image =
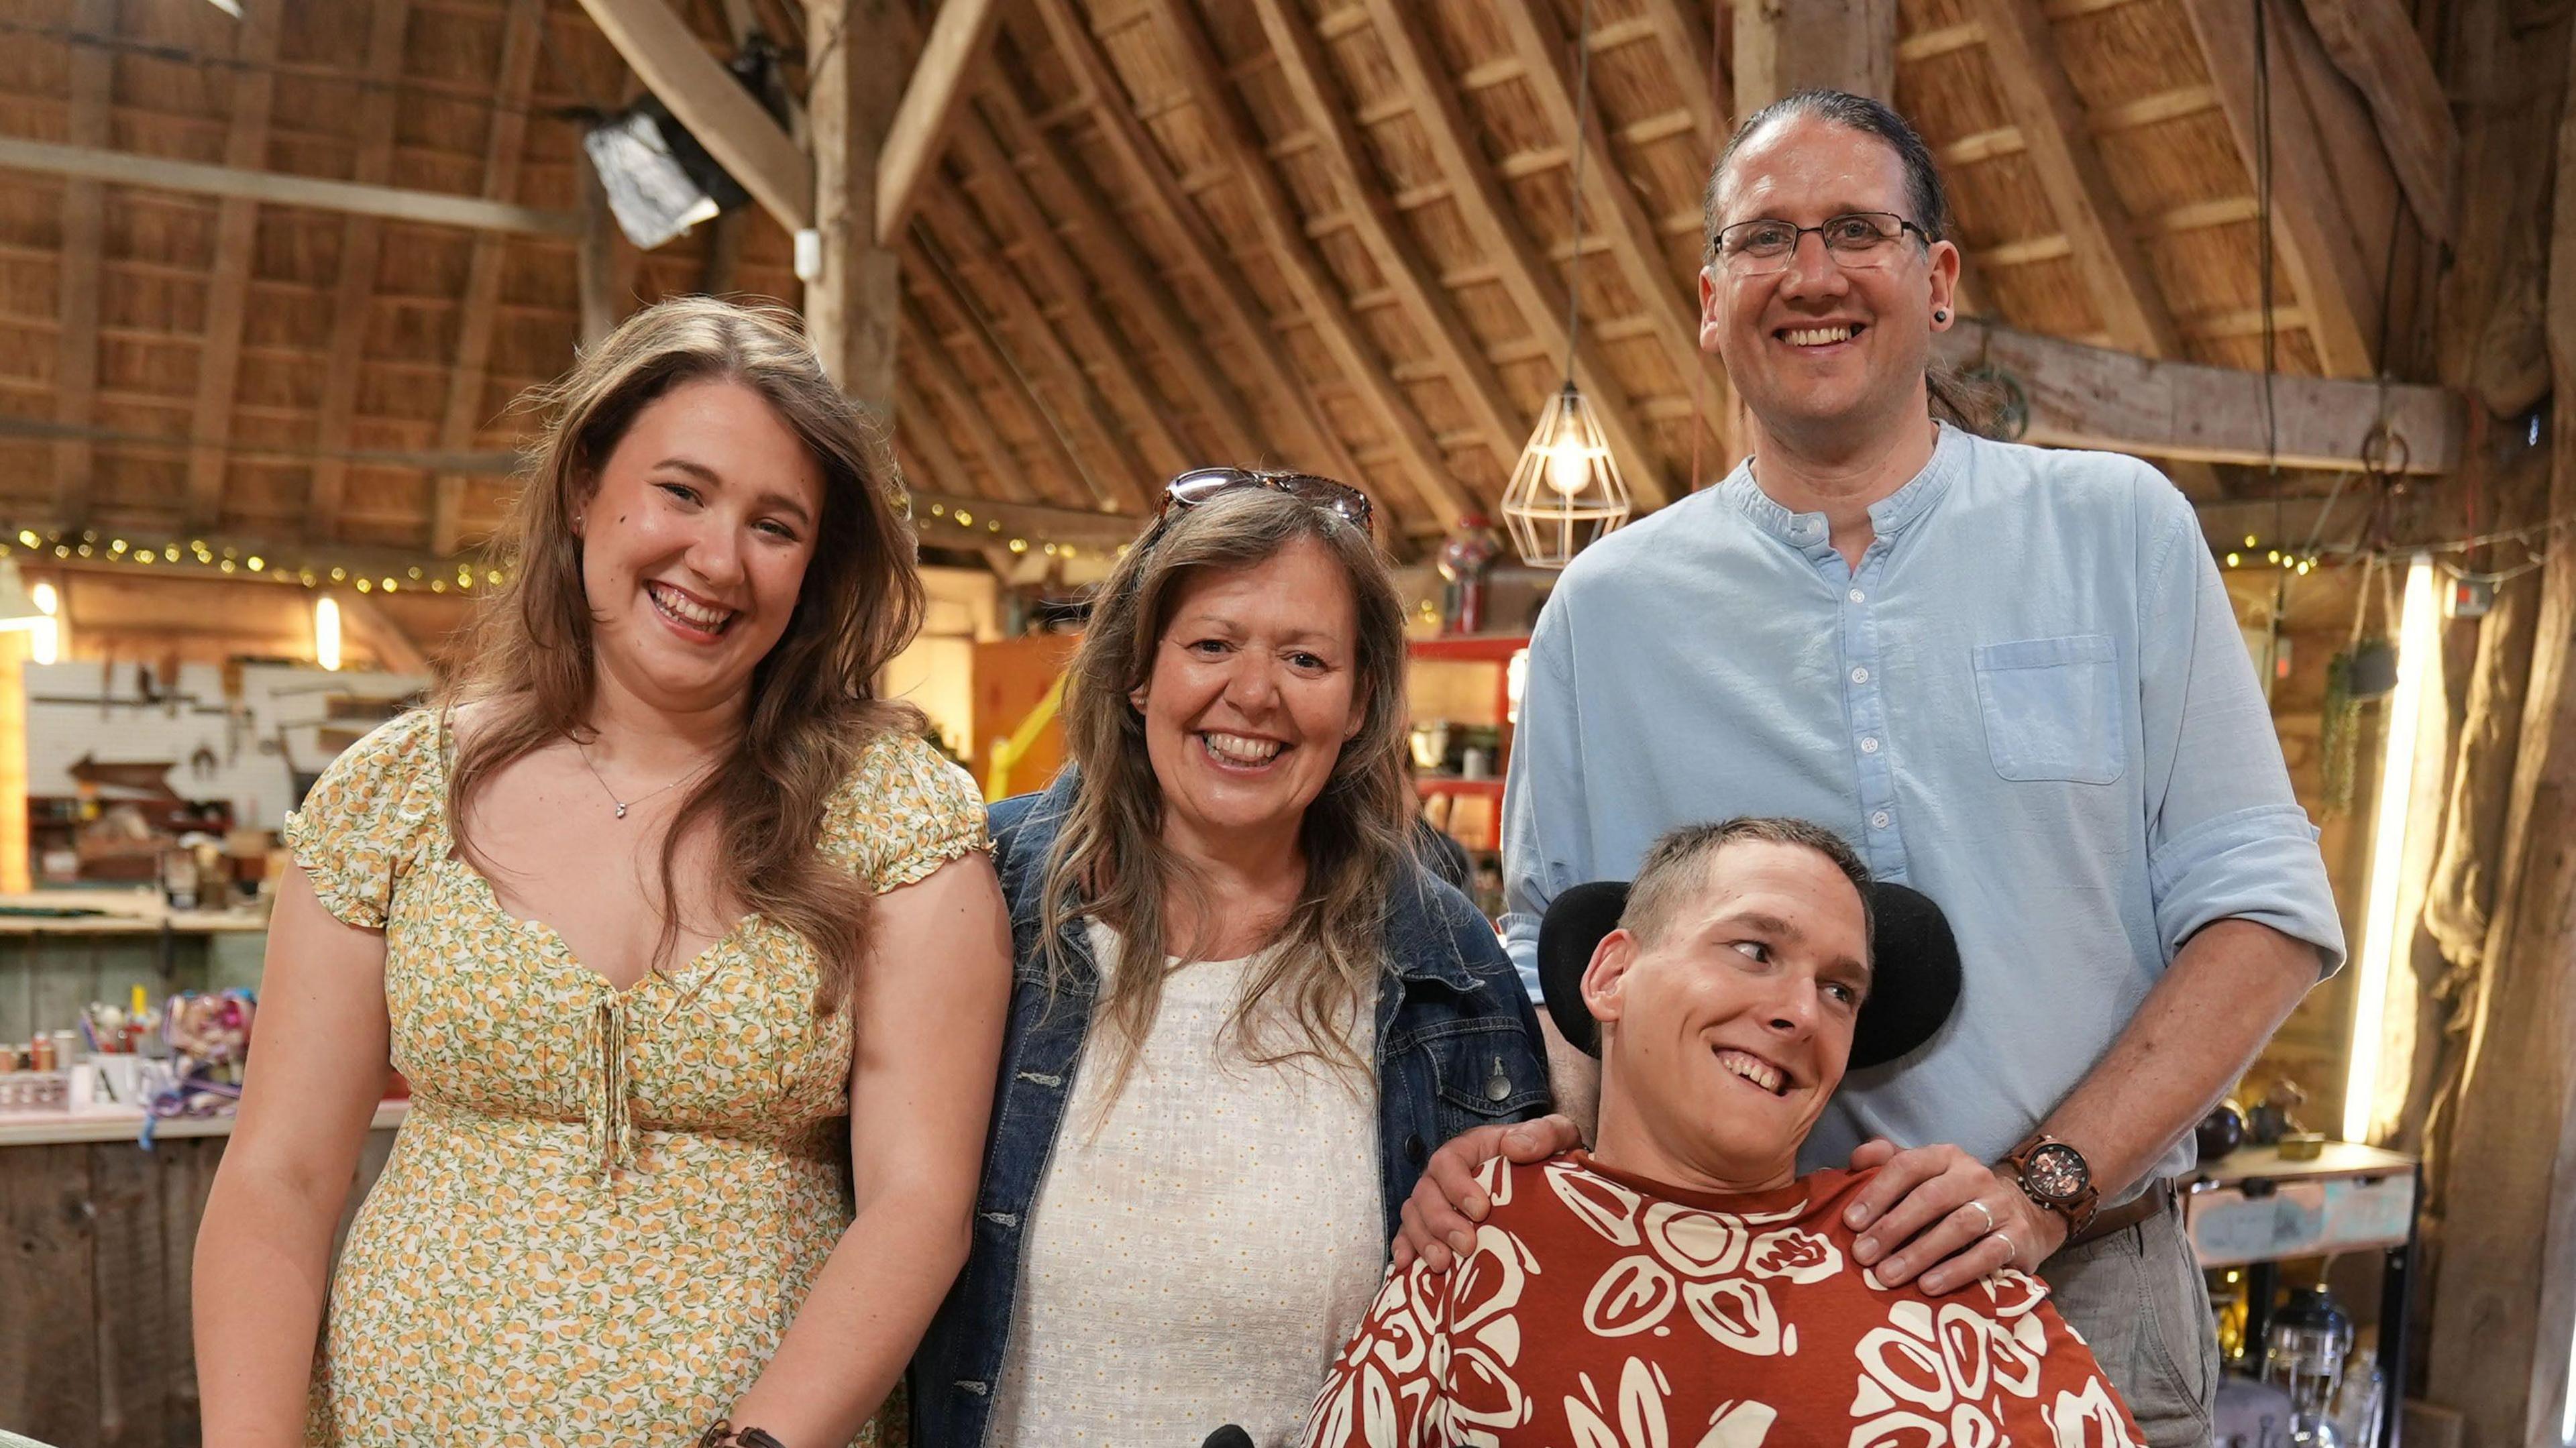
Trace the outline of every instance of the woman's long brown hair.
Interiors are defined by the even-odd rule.
[[[1173,940],[1172,893],[1187,891],[1200,921],[1221,910],[1194,869],[1163,841],[1163,796],[1131,694],[1149,681],[1156,650],[1186,581],[1199,573],[1254,567],[1302,538],[1322,545],[1350,586],[1357,623],[1354,695],[1364,712],[1360,731],[1346,741],[1299,831],[1307,875],[1301,895],[1247,979],[1226,1028],[1249,1059],[1260,1064],[1311,1056],[1365,1080],[1374,1068],[1353,1046],[1343,1023],[1366,1004],[1384,961],[1384,931],[1393,890],[1415,879],[1409,831],[1414,807],[1398,754],[1406,722],[1404,610],[1384,562],[1365,532],[1300,499],[1248,488],[1174,515],[1168,526],[1128,553],[1104,584],[1067,677],[1061,716],[1069,761],[1079,770],[1076,795],[1046,866],[1042,925],[1051,977],[1061,984],[1068,966],[1059,948],[1063,928],[1079,915],[1094,917],[1121,933],[1122,956],[1095,1011],[1112,1047],[1110,1100],[1131,1075],[1159,1004],[1168,955],[1195,953],[1196,942]],[[1263,1011],[1275,1001],[1293,1025],[1289,1041],[1273,1046]]]
[[[690,296],[642,310],[531,400],[548,418],[530,470],[490,548],[510,581],[479,601],[464,662],[436,700],[441,709],[477,705],[474,731],[458,741],[447,805],[460,851],[482,866],[465,833],[468,801],[503,767],[558,739],[587,740],[596,684],[593,617],[582,579],[581,543],[568,522],[597,488],[602,466],[643,409],[681,384],[722,379],[758,392],[810,451],[825,480],[813,554],[784,634],[752,672],[742,735],[730,753],[685,796],[664,837],[660,860],[661,958],[678,938],[675,854],[693,826],[716,823],[714,897],[797,933],[812,945],[821,971],[817,1007],[827,1013],[847,1002],[864,947],[870,895],[846,870],[824,859],[818,846],[829,806],[869,740],[890,729],[920,727],[919,711],[875,696],[878,671],[915,633],[924,605],[911,528],[894,502],[892,471],[874,424],[832,383],[789,315]]]

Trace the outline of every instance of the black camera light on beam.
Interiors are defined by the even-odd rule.
[[[592,127],[582,141],[621,231],[638,249],[651,250],[718,214],[747,204],[750,196],[657,100],[648,96]]]

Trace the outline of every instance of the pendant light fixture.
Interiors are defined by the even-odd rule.
[[[1502,511],[1522,561],[1534,567],[1564,568],[1583,547],[1623,525],[1632,512],[1631,498],[1593,408],[1574,381],[1574,360],[1580,328],[1579,271],[1583,247],[1581,187],[1584,161],[1592,10],[1588,0],[1581,9],[1571,171],[1572,253],[1568,263],[1567,344],[1562,386],[1544,408],[1503,492]]]

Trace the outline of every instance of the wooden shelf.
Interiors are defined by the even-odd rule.
[[[1462,794],[1499,797],[1503,790],[1504,780],[1494,777],[1473,779],[1444,775],[1419,775],[1416,782],[1419,792],[1425,795],[1440,794]]]
[[[1527,635],[1445,635],[1411,640],[1407,651],[1413,659],[1508,664],[1512,656],[1528,646],[1529,640]]]

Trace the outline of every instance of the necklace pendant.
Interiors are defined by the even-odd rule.
[[[615,806],[615,816],[619,819],[624,819],[627,815],[627,805],[618,802]]]

